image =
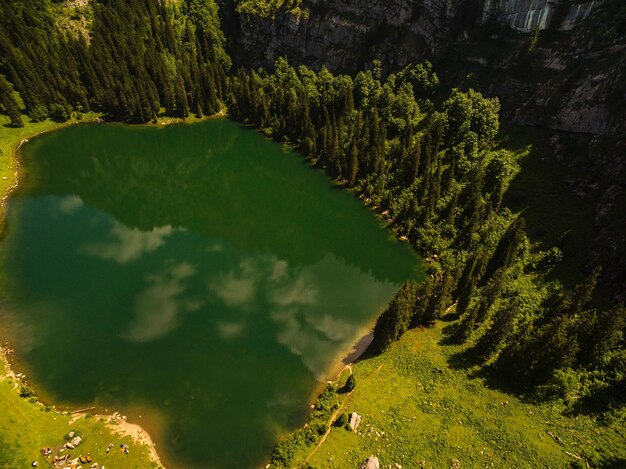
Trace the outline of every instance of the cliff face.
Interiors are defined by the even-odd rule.
[[[602,0],[586,1],[548,0],[484,0],[483,7],[483,21],[490,15],[494,15],[500,21],[519,31],[529,32],[536,29],[543,30],[551,28],[562,30],[570,30],[574,28],[589,16],[595,7],[600,4]]]
[[[238,63],[249,65],[271,65],[278,56],[286,56],[294,63],[301,63],[317,68],[324,65],[332,71],[353,72],[361,69],[374,59],[382,59],[393,68],[401,67],[414,60],[434,51],[451,10],[458,0],[309,0],[304,2],[309,17],[297,17],[289,13],[280,11],[272,17],[235,13],[232,3],[225,1],[222,7],[227,12],[226,27],[231,27],[231,54]]]
[[[392,68],[402,66],[418,58],[432,54],[455,39],[457,34],[464,29],[493,20],[522,32],[547,29],[570,30],[582,23],[602,1],[558,0],[303,0],[303,9],[308,14],[297,16],[280,9],[267,16],[235,12],[234,0],[221,0],[222,10],[227,12],[226,26],[236,30],[231,46],[233,54],[241,63],[270,64],[280,55],[287,55],[292,61],[318,67],[325,64],[332,71],[355,72],[375,58],[383,60]]]

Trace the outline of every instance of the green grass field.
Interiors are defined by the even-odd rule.
[[[454,369],[450,366],[452,357],[463,350],[463,346],[441,344],[446,323],[440,322],[431,328],[409,331],[383,355],[363,360],[352,367],[357,381],[356,390],[342,401],[342,411],[358,413],[364,417],[357,433],[334,426],[326,440],[308,459],[309,465],[319,468],[355,468],[372,454],[379,458],[381,467],[426,468],[450,468],[453,460],[459,461],[462,467],[532,468],[539,467],[563,468],[579,462],[583,468],[587,459],[592,466],[599,453],[606,458],[626,458],[626,423],[613,422],[605,426],[592,417],[577,415],[567,416],[561,402],[541,403],[528,403],[490,386],[485,379],[473,376],[476,370]]]

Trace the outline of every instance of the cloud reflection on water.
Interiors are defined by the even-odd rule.
[[[197,310],[202,307],[202,302],[183,296],[188,288],[188,280],[196,274],[196,270],[191,264],[184,262],[175,265],[159,274],[149,276],[146,281],[150,285],[136,296],[133,307],[134,316],[127,331],[122,334],[124,338],[137,342],[144,342],[161,338],[174,330],[180,320],[179,316],[183,313]]]
[[[175,231],[171,225],[153,228],[151,231],[142,231],[136,228],[129,228],[115,220],[109,234],[112,239],[110,241],[89,243],[78,250],[83,254],[90,255],[113,261],[122,264],[137,260],[145,253],[153,252],[165,244],[165,239]]]
[[[299,358],[317,380],[323,379],[334,359],[333,353],[349,347],[355,339],[364,314],[371,314],[370,305],[392,288],[391,283],[374,280],[371,273],[363,271],[330,254],[311,265],[290,265],[287,261],[268,254],[239,254],[225,263],[215,261],[231,254],[233,249],[220,242],[213,243],[220,249],[203,249],[203,255],[195,259],[196,267],[186,260],[175,264],[168,256],[167,240],[175,230],[169,225],[146,231],[126,227],[115,220],[109,234],[114,240],[91,243],[80,248],[82,253],[121,264],[126,264],[161,248],[158,262],[164,266],[158,273],[149,275],[144,280],[144,286],[135,297],[132,304],[132,318],[122,338],[135,342],[148,342],[162,338],[175,331],[185,313],[201,310],[214,316],[214,327],[220,339],[227,342],[241,337],[252,321],[274,322],[275,340]],[[209,304],[222,304],[218,309],[208,308]],[[350,305],[346,310],[343,305]]]
[[[81,208],[84,204],[82,200],[79,196],[75,195],[71,195],[60,198],[62,199],[59,202],[59,209],[62,213],[66,214],[70,214],[74,213]]]
[[[328,255],[321,261],[313,265],[292,267],[284,260],[271,256],[248,257],[229,271],[207,280],[209,287],[215,298],[227,307],[231,318],[246,321],[248,313],[263,309],[255,307],[258,303],[268,305],[268,320],[274,323],[275,340],[297,356],[319,381],[324,378],[337,350],[349,347],[354,340],[363,313],[370,313],[371,301],[391,287],[384,282],[373,282],[371,275],[346,265],[344,261]],[[245,327],[242,322],[217,322],[217,328],[220,335],[225,341],[240,335]],[[355,307],[345,311],[341,305],[356,303],[356,309],[361,308],[360,314],[355,314]],[[328,271],[337,272],[336,278],[328,278]],[[349,286],[336,279],[350,278]]]

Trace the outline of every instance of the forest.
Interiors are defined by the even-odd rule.
[[[160,115],[181,117],[211,115],[225,109],[229,116],[299,150],[309,162],[361,198],[365,204],[382,215],[399,238],[410,243],[427,260],[428,280],[422,283],[406,283],[377,321],[371,352],[381,352],[409,328],[423,326],[442,318],[460,318],[448,340],[472,344],[468,359],[484,365],[521,392],[540,398],[560,397],[594,412],[620,411],[626,395],[626,308],[605,298],[602,302],[593,294],[603,267],[598,265],[579,285],[567,288],[550,274],[563,256],[557,247],[544,250],[526,234],[523,213],[513,213],[504,202],[508,185],[519,169],[515,154],[499,145],[499,101],[472,90],[442,90],[436,73],[428,62],[414,64],[393,73],[384,73],[379,61],[354,76],[333,75],[327,70],[293,66],[281,57],[271,70],[232,68],[220,26],[217,5],[214,1],[186,0],[181,2],[100,0],[93,5],[90,34],[75,34],[57,26],[53,12],[55,5],[48,0],[23,0],[0,3],[0,105],[15,127],[23,126],[24,115],[33,122],[49,118],[62,121],[90,110],[105,114],[110,121],[153,122]]]

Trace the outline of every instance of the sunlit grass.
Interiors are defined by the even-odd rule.
[[[589,416],[566,416],[561,402],[535,403],[525,402],[490,385],[486,379],[472,376],[476,370],[455,369],[449,364],[452,356],[462,350],[462,346],[441,345],[444,323],[438,323],[434,328],[410,331],[382,355],[362,361],[353,367],[357,382],[356,390],[342,404],[347,412],[357,411],[364,418],[358,434],[341,428],[333,428],[326,441],[308,461],[313,467],[334,468],[355,467],[373,453],[379,458],[381,467],[398,464],[405,468],[434,467],[448,467],[455,458],[463,467],[565,467],[598,452],[625,458],[624,424],[615,422],[605,427]]]

